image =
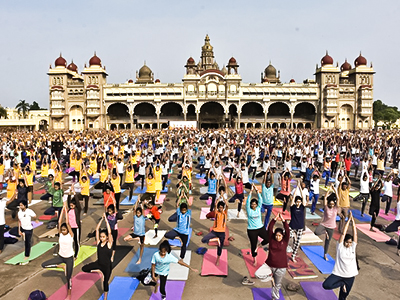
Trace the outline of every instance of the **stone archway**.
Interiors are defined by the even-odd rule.
[[[315,119],[316,113],[316,109],[314,105],[310,103],[306,102],[299,102],[295,107],[295,109],[293,117],[294,119],[298,118],[300,119],[304,119],[312,121],[316,120]]]
[[[286,103],[280,102],[275,102],[269,106],[268,111],[267,117],[270,118],[290,118],[290,111],[289,107]]]
[[[245,118],[248,117],[256,117],[256,116],[260,117],[264,117],[264,111],[263,107],[260,103],[254,102],[249,102],[245,104],[244,104],[241,109],[241,117]]]
[[[200,111],[199,121],[200,123],[200,128],[218,128],[223,126],[225,113],[224,112],[224,108],[220,103],[214,102],[206,102],[201,106]]]
[[[46,131],[48,128],[48,121],[46,120],[40,120],[39,123],[39,130],[44,131]]]
[[[181,105],[173,102],[167,102],[161,106],[161,108],[160,112],[161,112],[160,116],[182,116],[183,109],[182,109]]]
[[[140,117],[155,117],[156,115],[156,109],[152,104],[144,102],[137,104],[134,108],[134,115]]]

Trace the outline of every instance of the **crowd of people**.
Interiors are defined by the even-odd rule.
[[[141,263],[145,246],[146,220],[152,224],[155,239],[162,219],[177,224],[165,236],[151,262],[148,285],[153,285],[166,300],[166,287],[170,263],[177,263],[196,271],[184,262],[191,226],[193,201],[205,200],[210,209],[206,217],[214,220],[211,231],[202,238],[202,243],[217,242],[217,258],[214,264],[219,265],[225,241],[229,207],[237,206],[237,217],[245,210],[247,217],[247,233],[254,265],[258,265],[257,254],[267,248],[269,258],[265,261],[272,275],[272,299],[278,299],[282,280],[288,267],[287,252],[291,252],[291,260],[295,263],[305,225],[306,206],[315,215],[319,201],[323,199],[323,217],[314,234],[325,237],[324,258],[326,259],[336,225],[336,216],[340,217],[338,229],[341,236],[337,244],[335,268],[322,286],[326,289],[340,288],[339,299],[347,299],[358,271],[356,261],[357,232],[355,219],[350,210],[353,201],[362,201],[360,212],[363,217],[368,202],[371,218],[370,231],[397,232],[400,225],[399,189],[395,192],[399,183],[400,155],[400,133],[396,131],[290,130],[239,130],[225,129],[211,130],[176,129],[170,130],[60,132],[18,132],[0,133],[0,181],[7,192],[0,201],[0,252],[4,247],[5,214],[10,210],[11,222],[18,221],[18,232],[25,240],[25,259],[21,264],[29,264],[33,228],[31,221],[37,218],[31,207],[35,183],[46,191],[39,199],[50,202],[45,214],[56,215],[59,240],[58,256],[42,264],[43,268],[63,267],[68,283],[67,300],[71,297],[71,279],[74,262],[80,250],[83,218],[89,213],[93,196],[99,190],[104,201],[104,211],[96,229],[97,261],[82,266],[82,271],[102,273],[104,295],[107,299],[118,234],[118,221],[124,218],[120,204],[122,191],[127,190],[132,212],[133,231],[123,238],[127,242],[138,241],[140,252],[137,264]],[[395,207],[396,220],[387,226],[376,223],[382,202],[386,215]],[[175,210],[168,218],[164,217],[164,208],[160,201],[162,191],[168,191],[168,200],[173,197]],[[180,259],[174,258],[168,240],[178,239],[181,243]],[[282,202],[282,210],[272,217],[272,210],[276,200]],[[352,199],[349,194],[353,185],[360,185],[360,194]],[[201,184],[206,191],[198,197],[196,174],[202,180]],[[52,142],[63,142],[62,150],[53,151]],[[245,276],[242,283],[248,285],[255,284]],[[66,186],[66,176],[70,176],[73,184]],[[400,239],[396,251],[400,256]],[[138,186],[141,191],[140,195],[134,192]],[[283,222],[283,227],[276,226],[277,222]],[[287,214],[291,216],[290,222],[286,220]],[[393,198],[398,202],[392,206]]]

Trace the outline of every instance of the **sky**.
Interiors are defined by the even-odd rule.
[[[376,73],[374,79],[374,100],[380,99],[388,105],[399,105],[396,81],[400,59],[400,38],[398,29],[400,25],[400,1],[372,0],[330,1],[322,0],[236,1],[214,0],[191,1],[169,0],[138,1],[134,0],[36,1],[12,1],[0,0],[0,80],[2,84],[0,90],[0,104],[5,107],[14,107],[22,98],[30,103],[37,101],[41,107],[49,107],[49,85],[47,72],[61,52],[69,64],[73,60],[80,72],[96,51],[108,73],[107,83],[121,83],[131,78],[135,80],[135,74],[145,62],[162,82],[176,83],[181,82],[185,69],[186,60],[191,56],[198,62],[206,33],[210,36],[216,60],[221,68],[233,56],[238,61],[242,82],[260,83],[260,74],[270,62],[281,72],[281,81],[288,82],[293,77],[298,83],[307,78],[313,79],[316,66],[327,51],[340,66],[347,59],[354,67],[354,60],[361,53],[373,66]]]

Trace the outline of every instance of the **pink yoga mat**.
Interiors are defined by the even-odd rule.
[[[186,281],[173,281],[167,280],[166,287],[166,292],[168,296],[168,299],[172,299],[177,300],[182,299],[182,296]],[[152,294],[149,300],[161,300],[161,295],[159,291],[158,290],[157,294]]]
[[[58,218],[55,216],[57,215],[43,215],[39,217],[39,220],[43,220],[46,221]]]
[[[200,218],[201,220],[206,219],[207,219],[206,216],[209,212],[210,212],[209,207],[202,207],[201,209]]]
[[[282,208],[279,208],[275,207],[272,209],[272,213],[276,216],[279,212],[282,213]],[[286,211],[285,210],[285,214],[282,214],[283,218],[286,220],[291,220],[290,212]]]
[[[201,178],[200,180],[199,178],[199,182],[202,186],[203,185],[206,183],[206,180]]]
[[[260,268],[267,258],[267,254],[263,249],[259,248],[258,250],[257,259],[257,265],[255,266],[254,267],[253,260],[250,249],[242,249],[241,252],[243,259],[251,277],[255,279],[255,273],[258,268]]]
[[[372,232],[368,229],[370,229],[370,224],[357,224],[356,227],[362,232],[377,242],[385,242],[389,240],[391,238],[382,232],[377,229],[375,229],[375,232]]]
[[[36,195],[43,194],[45,193],[45,189],[41,189],[39,190],[35,191],[32,193]]]
[[[222,252],[219,265],[217,267],[215,264],[217,257],[217,249],[208,249],[208,251],[204,254],[203,259],[201,275],[203,276],[207,276],[211,275],[216,276],[227,276],[228,274],[227,250],[223,248]]]
[[[154,203],[156,204],[163,204],[164,200],[165,202],[166,195],[160,195],[160,196],[157,202]]]
[[[188,202],[190,207],[191,205],[192,207],[193,202],[193,198],[194,197],[190,196]]]
[[[385,211],[382,209],[380,209],[379,213],[379,217],[380,217],[386,220],[390,221],[394,221],[395,219],[395,215],[390,212],[389,211],[388,215],[385,215]]]
[[[80,272],[76,276],[72,277],[72,289],[71,300],[77,300],[81,298],[100,278],[100,274],[96,273],[89,273]],[[65,284],[52,295],[47,300],[56,300],[65,299],[67,294],[67,284]]]

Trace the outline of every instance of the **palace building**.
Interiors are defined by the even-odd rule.
[[[239,71],[239,64],[233,56],[221,69],[215,61],[213,47],[207,34],[198,63],[191,57],[186,61],[185,73],[181,83],[165,83],[155,78],[152,70],[145,63],[137,73],[135,82],[132,78],[125,83],[108,84],[106,68],[96,53],[80,73],[73,61],[69,65],[61,55],[55,61],[55,67],[50,66],[49,72],[50,130],[115,129],[168,128],[170,121],[196,121],[199,128],[216,128],[220,127],[243,128],[340,128],[344,130],[361,129],[368,129],[372,127],[373,80],[374,71],[371,63],[368,68],[366,59],[360,54],[355,60],[353,66],[346,60],[340,67],[327,52],[316,67],[315,80],[307,79],[302,82],[297,82],[292,78],[289,83],[281,83],[279,71],[270,63],[261,74],[260,83],[243,83]]]

